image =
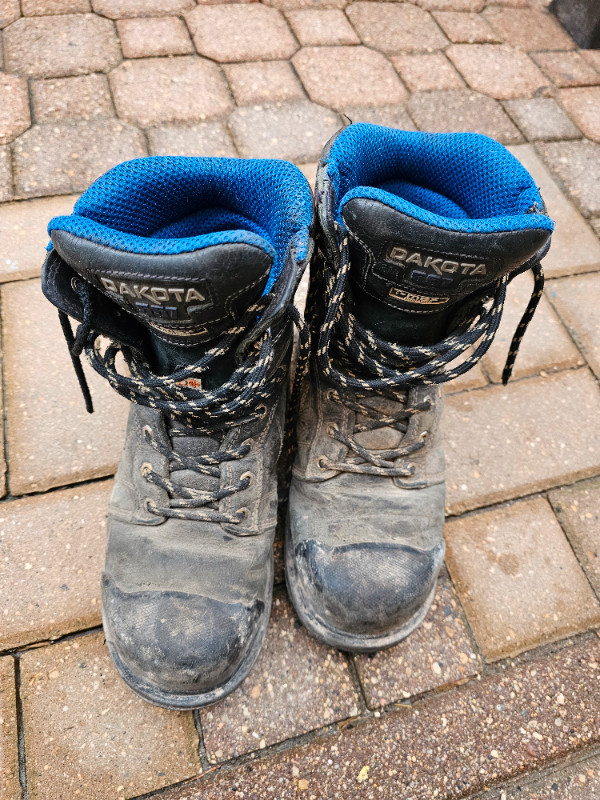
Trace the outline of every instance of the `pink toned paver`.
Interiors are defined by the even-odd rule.
[[[600,378],[600,316],[598,312],[600,300],[600,281],[598,275],[594,274],[561,279],[552,283],[548,290],[548,296],[584,355],[597,377]]]
[[[19,778],[18,751],[17,711],[14,659],[10,657],[0,658],[0,794],[4,800],[21,800],[21,788]]]

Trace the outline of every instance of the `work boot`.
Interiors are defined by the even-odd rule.
[[[432,600],[444,553],[444,458],[439,425],[442,408],[440,385],[470,369],[489,348],[499,323],[508,280],[527,269],[535,272],[535,292],[514,340],[504,378],[508,379],[518,343],[541,295],[543,276],[539,262],[548,247],[552,226],[532,177],[502,145],[481,135],[412,133],[366,124],[352,124],[326,146],[318,169],[316,195],[319,225],[318,252],[311,269],[307,319],[315,338],[309,374],[302,387],[286,541],[286,569],[289,592],[303,624],[319,639],[342,650],[369,652],[396,644],[422,621]]]
[[[288,373],[293,337],[293,321],[301,324],[291,300],[311,251],[312,199],[307,182],[297,168],[286,162],[225,159],[155,157],[122,163],[97,180],[78,202],[73,214],[50,221],[51,246],[43,271],[43,292],[57,306],[82,387],[87,391],[78,357],[83,347],[94,369],[132,403],[123,453],[110,504],[106,561],[101,583],[105,639],[118,671],[129,686],[147,700],[167,708],[188,709],[208,705],[233,691],[250,671],[264,640],[271,605],[273,574],[272,551],[277,512],[277,461],[282,445]],[[73,337],[67,315],[81,322]]]

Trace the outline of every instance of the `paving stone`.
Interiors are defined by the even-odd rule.
[[[16,194],[20,197],[31,197],[84,191],[96,178],[121,161],[146,155],[146,144],[139,130],[117,120],[107,119],[95,119],[36,125],[20,137],[13,147]]]
[[[155,17],[153,18],[135,18],[118,20],[116,24],[123,54],[127,58],[135,58],[170,55],[182,55],[194,53],[194,48],[184,22],[176,17]]]
[[[334,112],[307,101],[300,101],[259,106],[237,108],[230,117],[230,128],[241,157],[260,158],[277,158],[286,159],[298,163],[305,163],[318,160],[324,143],[341,127],[339,117]]]
[[[490,675],[458,692],[445,692],[400,713],[390,713],[330,736],[318,738],[306,746],[294,748],[181,787],[167,791],[160,800],[224,800],[272,796],[282,800],[358,797],[397,800],[399,796],[416,800],[430,800],[435,797],[460,798],[532,770],[600,740],[597,718],[600,708],[599,675],[600,641],[592,640],[579,646],[567,647],[549,657]]]
[[[597,377],[600,378],[600,318],[598,311],[600,300],[600,280],[597,274],[565,278],[552,282],[548,290],[548,295]]]
[[[467,510],[521,496],[593,475],[600,469],[600,454],[595,442],[600,441],[600,391],[587,369],[563,371],[551,376],[516,381],[506,387],[498,386],[447,397],[443,421],[448,467],[448,513],[457,514]]]
[[[416,5],[428,10],[440,10],[468,12],[476,13],[480,11],[484,8],[486,0],[416,0]]]
[[[38,277],[46,254],[45,249],[48,242],[47,226],[50,219],[54,216],[71,213],[77,198],[76,194],[11,203],[0,206],[0,282]]]
[[[185,16],[192,34],[196,48],[200,54],[221,62],[237,62],[261,60],[287,59],[297,50],[297,44],[288,27],[283,16],[278,10],[257,4],[199,5]]]
[[[164,126],[148,130],[148,136],[151,153],[155,155],[201,156],[235,157],[237,153],[230,137],[222,122],[208,122],[190,126]]]
[[[108,71],[122,59],[113,24],[109,21],[92,14],[75,14],[44,17],[32,17],[19,19],[4,32],[5,63],[8,70],[27,77],[61,77],[86,73]]]
[[[553,15],[533,8],[502,8],[491,5],[484,13],[486,18],[493,28],[502,38],[513,46],[529,51],[570,49],[575,47],[574,43]]]
[[[600,143],[600,86],[596,87],[564,89],[560,91],[560,101],[568,113],[586,137]]]
[[[290,604],[283,595],[275,598],[266,641],[250,676],[236,692],[211,709],[199,711],[206,749],[210,760],[214,763],[256,750],[283,740],[358,714],[358,696],[353,686],[346,659],[340,652],[321,644],[308,634],[298,621]]]
[[[352,105],[375,106],[402,103],[406,100],[407,94],[391,64],[382,54],[363,46],[353,47],[339,47],[303,48],[293,57],[293,63],[309,96],[314,102],[337,109]]]
[[[345,45],[360,44],[360,40],[344,13],[339,9],[304,9],[288,12],[287,18],[300,44],[306,46],[317,45]]]
[[[541,193],[549,214],[555,223],[550,250],[543,260],[543,267],[546,276],[552,278],[575,273],[595,270],[600,267],[600,243],[588,226],[586,222],[561,192],[531,145],[511,147],[511,152],[517,157],[533,177]]]
[[[415,130],[415,125],[402,105],[391,105],[389,106],[368,107],[362,106],[350,106],[343,109],[341,113],[346,116],[354,122],[364,122],[379,125],[387,126],[410,131]]]
[[[59,14],[86,13],[91,11],[90,0],[21,0],[21,5],[23,16],[45,16]]]
[[[444,532],[447,546],[446,562],[476,639],[486,659],[490,661],[518,654],[535,646],[562,638],[600,623],[600,606],[560,527],[546,499],[540,498],[447,522]]]
[[[459,603],[448,579],[443,577],[439,580],[435,600],[425,620],[412,635],[396,646],[373,654],[355,656],[355,664],[370,708],[374,708],[398,701],[402,702],[413,696],[445,686],[461,683],[479,672],[479,661],[461,617]]]
[[[19,780],[18,747],[17,716],[16,696],[14,670],[14,660],[10,657],[0,658],[0,792],[4,800],[21,800],[21,788]]]
[[[465,84],[460,76],[444,54],[439,53],[431,54],[417,54],[392,56],[391,61],[405,83],[412,92],[464,88]]]
[[[494,32],[485,18],[479,14],[450,11],[441,11],[433,14],[434,18],[451,42],[460,43],[490,43],[503,41],[498,34]]]
[[[33,642],[55,638],[68,633],[101,624],[100,581],[106,542],[106,516],[111,488],[111,483],[102,482],[3,503],[0,507],[0,524],[3,534],[0,544],[0,558],[3,563],[1,579],[2,628],[0,634],[0,649],[14,648]]]
[[[580,50],[581,55],[597,70],[600,71],[600,50],[588,49],[590,50]]]
[[[306,98],[303,89],[288,61],[261,61],[226,65],[223,68],[236,102],[239,106]]]
[[[407,105],[408,110],[416,124],[422,130],[437,132],[459,131],[466,132],[477,132],[493,137],[506,144],[518,142],[523,138],[500,104],[489,96],[464,90],[453,90],[442,92],[426,92],[415,94],[411,97]]]
[[[442,385],[443,391],[447,394],[456,393],[476,388],[480,388],[488,384],[488,380],[481,367],[481,361],[478,361],[471,369],[454,379]],[[473,349],[469,348],[463,356],[453,362],[453,366],[461,364],[473,353]]]
[[[541,140],[568,139],[581,137],[579,131],[553,98],[545,97],[512,100],[505,102],[505,107],[525,135],[529,140]]]
[[[142,17],[172,15],[187,10],[195,5],[194,0],[92,0],[93,9],[97,13],[113,19],[135,17]]]
[[[347,5],[347,0],[264,0],[264,4],[284,11],[307,8],[343,8]],[[202,0],[202,2],[209,2],[209,0]]]
[[[143,126],[153,126],[165,122],[184,122],[201,121],[225,115],[231,110],[232,103],[224,80],[218,67],[209,61],[190,56],[180,56],[172,58],[151,58],[125,62],[110,74],[110,80],[117,112],[122,118]]]
[[[10,467],[10,488],[13,495],[43,491],[51,487],[112,474],[119,459],[123,443],[128,403],[109,387],[107,382],[85,365],[86,374],[90,384],[96,410],[93,415],[87,414],[54,307],[42,296],[39,281],[10,283],[2,289],[4,358],[6,389],[7,444]]]
[[[12,141],[30,126],[31,122],[29,104],[27,81],[14,75],[0,73],[0,144],[6,144]]]
[[[595,232],[598,238],[600,238],[600,218],[598,218],[590,220],[590,224],[593,229]]]
[[[34,800],[49,800],[77,796],[92,800],[132,797],[196,775],[201,771],[197,750],[197,739],[191,713],[178,713],[153,706],[139,698],[122,682],[111,662],[101,633],[26,652],[21,658],[21,686],[29,796]]]
[[[446,38],[431,16],[421,8],[405,3],[379,3],[358,1],[349,6],[346,13],[361,38],[363,43],[389,54],[411,51],[433,51],[444,47],[448,43]]]
[[[556,86],[563,87],[593,85],[600,83],[600,74],[578,52],[570,51],[560,51],[558,52],[543,52],[537,53],[532,57]]]
[[[0,29],[4,28],[20,17],[20,5],[19,0],[0,0]]]
[[[580,209],[585,216],[591,216],[600,214],[600,145],[587,141],[575,141],[571,142],[560,142],[538,145],[538,149],[551,171],[556,174]]]
[[[4,202],[13,198],[13,189],[12,168],[10,148],[7,146],[0,146],[0,202]]]
[[[492,791],[489,800],[531,800],[596,800],[600,795],[600,758],[596,757],[585,761],[567,765],[559,769],[538,776],[534,775],[532,780],[525,779],[500,794]]]
[[[84,76],[30,81],[34,115],[37,122],[49,122],[69,118],[76,118],[87,119],[100,116],[113,116],[114,112],[107,76],[98,73]]]
[[[538,92],[548,85],[548,80],[541,72],[528,55],[504,45],[476,44],[457,44],[451,46],[446,52],[451,61],[472,88],[497,99],[508,99],[516,97],[529,96]]]

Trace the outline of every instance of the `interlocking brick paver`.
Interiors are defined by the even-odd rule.
[[[41,293],[39,280],[8,284],[2,288],[4,360],[6,388],[7,441],[10,467],[10,487],[13,494],[42,491],[52,487],[113,473],[120,456],[123,441],[128,403],[111,389],[107,382],[85,365],[86,374],[94,397],[96,412],[92,415],[87,414],[54,308]]]
[[[462,682],[479,672],[479,662],[461,617],[459,603],[448,579],[443,577],[439,580],[435,600],[423,624],[404,641],[392,648],[372,654],[355,656],[357,670],[370,707],[382,706],[397,701],[403,701],[412,696],[444,686]]]
[[[324,143],[342,126],[336,113],[307,101],[293,102],[251,107],[237,108],[230,117],[230,126],[238,151],[242,157],[261,158],[283,158],[300,164],[318,160]]]
[[[399,105],[391,105],[387,106],[370,107],[362,106],[350,106],[342,109],[342,113],[354,122],[362,122],[393,127],[405,130],[415,130],[415,125],[403,106]]]
[[[92,11],[91,7],[90,0],[21,0],[21,5],[23,16],[44,16],[58,14],[85,13]]]
[[[0,524],[3,534],[0,544],[0,555],[3,565],[0,581],[1,590],[2,622],[0,633],[0,650],[17,647],[31,642],[55,638],[68,633],[100,624],[100,580],[106,541],[106,515],[111,487],[107,481],[3,503],[0,507]]]
[[[21,684],[29,796],[34,800],[50,800],[78,796],[91,800],[132,797],[201,773],[197,749],[197,739],[191,714],[159,709],[138,698],[120,679],[111,662],[101,633],[26,652],[21,658]]]
[[[195,5],[194,0],[92,0],[93,11],[113,19],[133,17],[141,17],[171,15],[190,9]]]
[[[219,122],[209,122],[188,126],[169,125],[148,130],[148,136],[151,154],[158,155],[233,157],[237,155],[234,145],[223,123]]]
[[[580,51],[582,55],[588,62],[594,66],[596,70],[600,71],[600,50],[587,49]]]
[[[345,45],[360,44],[360,40],[344,13],[339,9],[302,9],[289,12],[287,18],[293,31],[300,43],[305,46],[317,45]]]
[[[311,189],[315,185],[318,162],[314,162],[306,164],[299,164],[298,167],[306,178],[310,185]],[[304,308],[306,297],[306,291],[301,299],[301,301],[304,305],[300,306],[296,300],[296,304],[302,311]],[[300,292],[302,284],[300,284],[297,291]],[[297,293],[296,297],[298,297]]]
[[[16,194],[20,197],[34,197],[83,191],[94,180],[110,168],[124,160],[146,155],[146,146],[141,131],[118,120],[106,119],[93,119],[36,125],[20,137],[13,147]]]
[[[600,596],[600,479],[590,481],[552,491],[549,496],[550,501],[567,536],[596,593]]]
[[[451,90],[443,92],[426,92],[415,94],[411,97],[407,105],[408,110],[418,127],[422,130],[436,132],[461,131],[473,131],[493,137],[506,144],[522,141],[521,134],[498,102],[488,96],[465,90]]]
[[[143,126],[152,126],[167,122],[200,121],[226,115],[231,108],[232,103],[223,77],[218,67],[210,61],[191,56],[180,56],[172,58],[151,58],[125,62],[109,75],[117,112],[122,118]]]
[[[560,91],[560,101],[584,135],[596,142],[600,142],[600,86],[595,87],[564,89]]]
[[[219,762],[244,753],[256,750],[280,741],[358,714],[358,696],[353,686],[346,659],[341,653],[319,643],[305,631],[297,619],[287,599],[282,596],[275,598],[266,641],[250,676],[235,693],[213,708],[200,713],[205,745],[211,762]]]
[[[293,10],[307,8],[343,8],[347,5],[347,0],[264,0],[265,5],[277,8],[283,11]],[[208,0],[201,0],[204,2],[208,2]]]
[[[450,41],[457,43],[490,43],[502,41],[500,36],[494,32],[485,18],[479,14],[450,11],[441,11],[433,14],[436,21],[440,26]]]
[[[184,22],[176,17],[153,17],[145,18],[122,19],[117,21],[117,29],[123,54],[127,58],[134,58],[170,55],[183,55],[193,53],[194,49],[188,32]]]
[[[553,15],[533,8],[503,8],[493,5],[486,9],[485,17],[497,33],[513,46],[529,51],[569,49],[574,47],[574,43]]]
[[[347,14],[362,40],[365,44],[389,54],[407,51],[430,51],[442,48],[447,44],[447,39],[430,15],[426,11],[408,3],[379,3],[358,1],[348,7]]]
[[[121,54],[113,24],[109,21],[92,14],[74,14],[45,17],[31,17],[19,19],[4,32],[5,63],[8,70],[27,77],[61,77],[86,73],[107,71],[120,62]]]
[[[425,9],[433,11],[437,10],[469,12],[474,13],[480,12],[484,8],[486,0],[416,0],[416,4]]]
[[[434,797],[459,798],[522,774],[600,739],[597,717],[600,712],[599,672],[600,642],[595,640],[561,650],[546,658],[493,674],[461,691],[443,693],[400,713],[391,713],[354,728],[269,757],[237,769],[165,792],[164,800],[224,800],[236,797],[244,798],[277,796],[277,800],[295,800],[299,797],[340,798],[359,796],[381,800],[398,800],[399,795],[415,800],[430,800]]]
[[[532,98],[510,100],[505,103],[505,107],[525,135],[528,140],[546,140],[578,138],[581,134],[569,118],[552,97],[538,97]]]
[[[591,216],[600,214],[600,145],[589,141],[573,141],[571,142],[558,142],[538,145],[538,149],[548,166],[559,178],[584,215]]]
[[[534,178],[540,190],[549,214],[555,222],[550,250],[543,260],[543,266],[546,276],[553,277],[594,270],[600,268],[600,243],[588,226],[586,222],[561,192],[531,145],[511,147],[512,151]]]
[[[49,220],[54,216],[71,213],[77,197],[68,195],[0,205],[0,282],[36,277],[40,275],[48,241],[47,226]]]
[[[374,106],[405,102],[407,94],[395,71],[390,63],[382,54],[363,46],[345,46],[341,47],[302,48],[293,58],[293,63],[308,94],[313,101],[329,107],[340,109],[352,105]]]
[[[561,769],[544,774],[536,779],[525,779],[506,791],[502,789],[502,793],[491,793],[489,800],[596,800],[600,795],[600,758],[596,757],[591,759],[573,764],[569,764]]]
[[[410,90],[414,92],[419,91],[438,90],[464,88],[465,84],[460,76],[443,53],[434,53],[430,54],[415,54],[392,56],[391,61]]]
[[[528,55],[504,45],[478,44],[456,44],[447,49],[447,55],[470,86],[474,89],[497,99],[506,99],[532,95],[549,84],[548,80],[541,72]]]
[[[17,19],[18,19],[21,13],[19,0],[0,0],[0,29],[1,29],[7,26]]]
[[[305,98],[305,94],[299,81],[288,61],[265,61],[263,62],[251,62],[226,65],[223,68],[237,104],[241,106],[262,103]]]
[[[0,146],[0,202],[4,202],[13,198],[13,187],[12,168],[10,147],[6,146]]]
[[[597,377],[600,378],[600,316],[598,312],[600,301],[600,279],[597,273],[583,276],[577,276],[561,279],[552,283],[548,290],[548,295],[560,315],[578,344]]]
[[[558,52],[542,52],[533,54],[533,58],[555,85],[562,87],[590,85],[600,84],[600,74],[578,52],[570,51],[560,51]]]
[[[487,511],[447,523],[445,530],[447,565],[477,641],[488,661],[514,655],[536,646],[600,624],[600,606],[547,501],[542,498],[517,503],[510,507]]]
[[[477,388],[481,388],[489,383],[481,367],[481,361],[478,361],[472,368],[447,383],[443,384],[443,392],[450,394]],[[469,348],[464,354],[452,364],[456,366],[464,362],[473,353],[473,348]]]
[[[14,667],[14,660],[10,657],[0,658],[0,793],[5,800],[21,800],[21,788],[19,780],[17,718],[17,712]]]
[[[0,74],[0,144],[8,144],[29,127],[31,123],[27,85],[27,81],[14,75]]]
[[[186,19],[199,53],[220,62],[239,62],[257,60],[285,59],[292,55],[298,46],[283,16],[278,10],[255,4],[226,4],[198,6],[186,15]]]
[[[44,80],[35,80],[30,82],[34,115],[37,122],[48,122],[68,118],[77,118],[88,119],[100,116],[114,116],[114,111],[106,75],[96,73],[91,75]]]

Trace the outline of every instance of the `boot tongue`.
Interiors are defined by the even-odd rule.
[[[533,229],[477,231],[478,221],[458,216],[453,219],[436,218],[451,225],[453,229],[439,227],[393,207],[398,199],[389,194],[389,205],[385,200],[386,192],[378,192],[384,199],[356,196],[362,191],[354,189],[348,202],[341,201],[342,219],[349,232],[350,276],[354,299],[354,312],[363,325],[384,340],[412,346],[432,344],[444,338],[452,326],[452,319],[466,298],[494,283],[498,277],[523,264],[541,248],[549,235],[545,230]]]

